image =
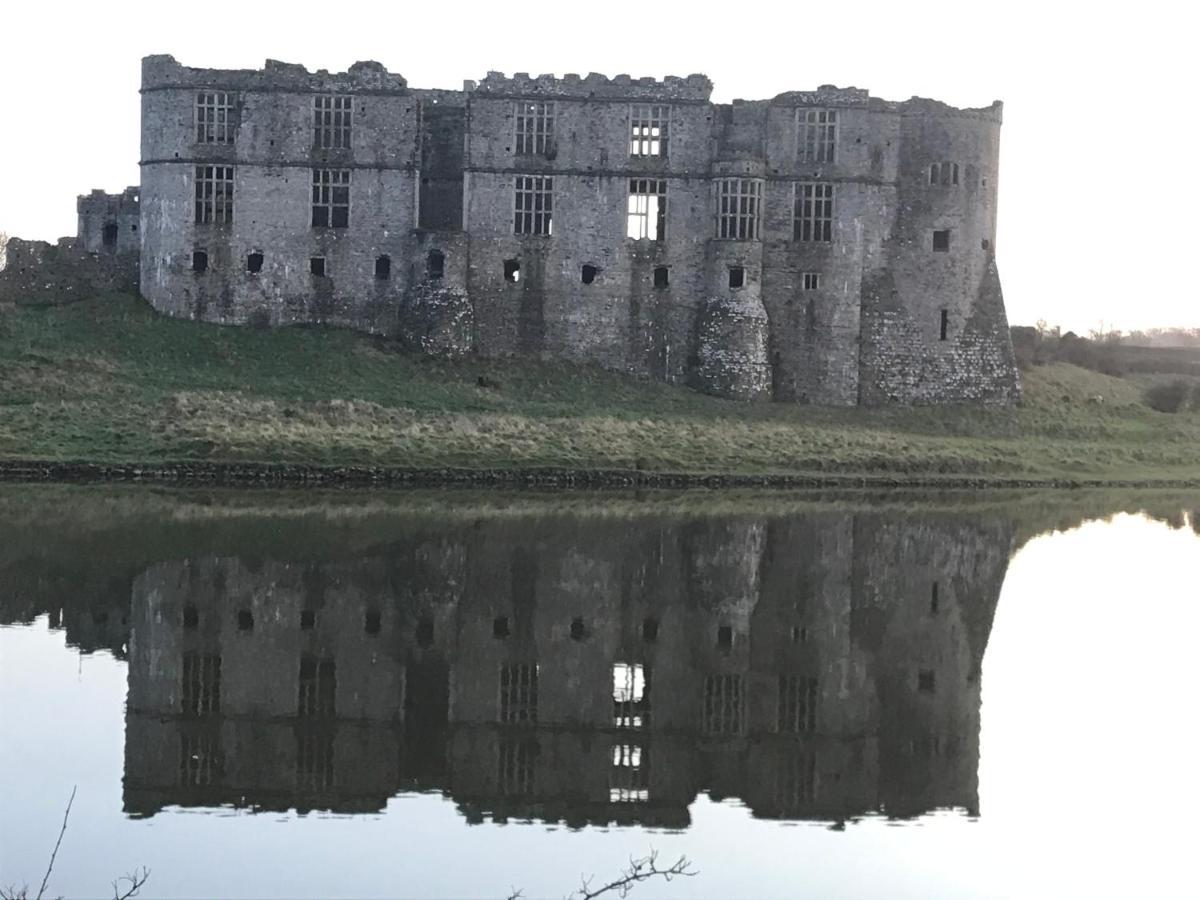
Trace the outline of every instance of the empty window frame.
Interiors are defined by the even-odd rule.
[[[728,273],[728,286],[732,289],[737,289],[743,287],[745,283],[745,268],[740,266],[734,266],[729,268]]]
[[[932,249],[936,252],[949,252],[951,231],[947,229],[945,230],[935,230],[932,234]]]
[[[194,123],[196,143],[232,143],[234,139],[234,94],[223,92],[215,92],[203,91],[196,94]]]
[[[182,686],[181,695],[182,713],[186,716],[200,716],[221,713],[221,656],[212,654],[204,654],[193,652],[184,652],[182,663]]]
[[[501,723],[533,724],[537,723],[538,685],[538,666],[534,664],[515,664],[502,666],[500,672],[500,689],[498,716]]]
[[[550,235],[552,231],[553,191],[553,178],[548,176],[517,176],[515,182],[514,207],[514,233],[528,235]]]
[[[629,192],[627,226],[627,236],[633,239],[649,239],[662,242],[665,238],[667,181],[659,179],[630,179]]]
[[[669,285],[669,267],[661,266],[655,268],[653,272],[653,286],[656,288],[667,288]]]
[[[667,154],[670,107],[661,105],[635,104],[631,106],[630,147],[630,158],[665,158]]]
[[[386,280],[390,279],[391,273],[391,261],[389,255],[381,255],[376,258],[374,266],[374,277],[378,280]]]
[[[803,733],[812,732],[815,728],[817,692],[817,679],[799,675],[780,675],[779,680],[778,711],[778,731],[784,733]]]
[[[349,215],[351,171],[346,169],[314,169],[312,177],[312,226],[342,228],[348,227]]]
[[[520,155],[547,155],[554,150],[554,133],[555,103],[546,101],[516,101],[514,110],[515,118],[515,154]]]
[[[314,149],[324,150],[335,149],[347,149],[351,147],[352,97],[340,95],[319,95],[314,98]]]
[[[613,668],[613,725],[618,728],[636,729],[646,727],[650,713],[649,676],[648,672],[642,664],[625,663],[614,663]]]
[[[743,679],[741,675],[733,674],[707,675],[704,685],[703,728],[706,734],[742,734],[745,726],[745,703]]]
[[[821,286],[821,277],[820,273],[814,272],[804,272],[802,275],[802,290],[807,291],[812,291],[819,290]]]
[[[431,280],[441,279],[444,275],[445,263],[445,256],[443,252],[433,248],[427,255],[427,277]]]
[[[199,273],[205,272],[208,267],[208,255],[206,251],[202,250],[194,250],[192,256],[192,271]]]
[[[234,167],[204,165],[195,167],[195,224],[228,224],[233,222],[234,178]]]
[[[250,273],[260,273],[262,269],[264,261],[264,253],[257,251],[247,254],[247,271]]]
[[[718,181],[718,220],[717,237],[721,239],[740,240],[755,240],[759,237],[762,190],[762,182],[754,179],[736,178],[725,178]]]
[[[798,182],[794,186],[793,223],[793,240],[807,242],[832,242],[834,210],[834,184],[825,182]]]
[[[798,145],[798,158],[800,162],[831,163],[835,162],[837,139],[838,115],[836,110],[824,109],[799,109],[797,113]]]
[[[323,257],[310,257],[310,274],[319,277],[325,277],[327,273],[326,266],[326,259]]]
[[[644,764],[645,752],[641,746],[634,744],[614,744],[612,748],[612,767],[610,771],[610,802],[617,803],[644,802],[649,800],[647,769]]]
[[[931,163],[929,174],[929,183],[932,185],[955,186],[959,185],[959,164],[949,162]]]
[[[321,793],[331,790],[334,786],[334,730],[324,727],[318,728],[306,727],[295,730],[296,752],[295,781],[297,790],[308,793]]]
[[[297,715],[306,718],[332,718],[335,714],[336,680],[335,661],[331,658],[319,658],[306,654],[301,657],[299,670]]]
[[[506,738],[500,741],[498,748],[497,786],[500,794],[506,796],[520,796],[532,794],[535,786],[535,765],[539,750],[538,744],[534,740]]]

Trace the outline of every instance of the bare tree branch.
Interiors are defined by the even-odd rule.
[[[670,882],[676,877],[693,877],[698,873],[689,859],[682,855],[672,864],[664,868],[658,866],[658,852],[652,850],[647,856],[636,859],[631,857],[629,867],[622,871],[619,877],[593,890],[591,886],[594,876],[581,878],[581,889],[567,896],[566,900],[592,900],[606,894],[612,894],[619,898],[626,898],[637,884],[658,877]]]
[[[61,828],[51,855],[47,869],[40,887],[36,896],[36,900],[42,900],[45,891],[54,866],[55,860],[67,827],[70,812],[77,789],[77,785],[73,787],[65,812]]]
[[[147,866],[112,881],[114,900],[128,900],[137,896],[141,888],[148,880],[150,876],[150,870]],[[126,890],[122,891],[120,885],[124,882],[128,882],[129,886]]]

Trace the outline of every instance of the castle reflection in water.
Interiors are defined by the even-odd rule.
[[[129,641],[124,798],[127,814],[149,817],[170,806],[370,812],[405,791],[443,791],[471,822],[509,819],[686,827],[696,794],[741,799],[756,817],[837,822],[874,812],[904,819],[947,806],[976,814],[981,662],[1014,538],[1012,524],[962,515],[828,512],[775,517],[465,519],[426,521],[402,539],[314,563],[243,551],[157,561],[133,576],[129,610],[112,610],[113,646]]]

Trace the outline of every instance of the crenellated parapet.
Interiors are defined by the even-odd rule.
[[[310,73],[304,66],[268,59],[261,70],[228,70],[185,67],[169,55],[151,55],[142,60],[142,91],[183,88],[188,89],[216,88],[225,90],[350,93],[406,93],[408,88],[406,79],[399,74],[390,72],[380,63],[373,61],[357,61],[346,72],[336,73],[320,70]]]
[[[590,73],[586,76],[570,73],[559,78],[551,74],[544,74],[533,77],[526,73],[516,73],[510,77],[500,72],[490,71],[484,79],[471,87],[472,93],[489,96],[595,100],[647,100],[681,102],[708,102],[713,86],[709,78],[701,74],[692,74],[685,77],[667,76],[661,80],[651,77],[632,77],[627,74],[619,74],[610,78],[598,73]]]

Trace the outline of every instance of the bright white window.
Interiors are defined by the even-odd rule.
[[[655,179],[630,179],[627,226],[627,236],[634,239],[648,239],[659,241],[665,240],[667,182],[665,180]]]
[[[668,122],[670,113],[670,106],[642,104],[634,104],[631,109],[630,157],[637,158],[667,157]]]

